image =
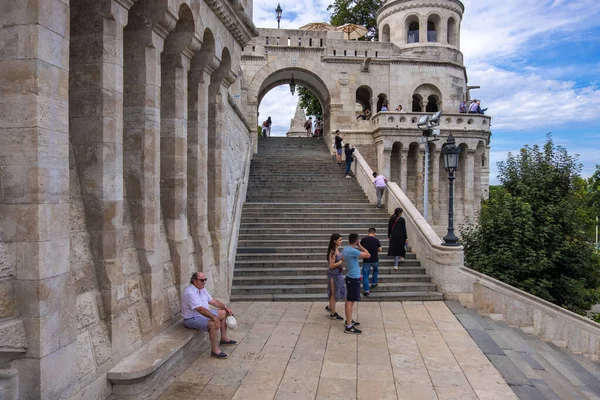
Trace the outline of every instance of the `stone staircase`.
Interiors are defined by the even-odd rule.
[[[231,301],[317,301],[326,300],[327,245],[331,234],[336,232],[342,235],[345,244],[350,233],[355,232],[365,237],[369,227],[376,227],[384,252],[380,254],[379,286],[362,300],[374,301],[425,300],[441,300],[442,296],[414,255],[409,253],[399,269],[393,270],[393,259],[387,256],[387,222],[390,215],[371,204],[354,178],[346,180],[343,166],[338,166],[322,140],[309,138],[271,138],[259,139],[259,149],[251,164],[249,186],[242,216],[231,296]]]

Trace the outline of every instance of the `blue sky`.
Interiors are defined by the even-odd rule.
[[[496,163],[505,159],[508,152],[516,152],[525,144],[543,144],[548,132],[552,133],[555,142],[568,150],[570,154],[579,154],[579,160],[583,165],[582,176],[590,176],[600,162],[600,0],[463,0],[465,13],[461,28],[461,50],[464,55],[470,85],[480,85],[481,89],[472,91],[472,97],[481,98],[483,107],[489,107],[487,114],[492,115],[491,168],[490,180],[492,184],[497,183]],[[283,10],[282,28],[296,28],[308,22],[329,21],[329,13],[326,9],[334,0],[284,0],[280,2]],[[281,86],[270,91],[262,101],[259,111],[261,115],[271,115],[274,121],[272,134],[284,136],[295,110],[297,97],[290,96],[288,86]],[[254,22],[259,27],[276,27],[275,12],[276,3],[259,0],[254,2]]]

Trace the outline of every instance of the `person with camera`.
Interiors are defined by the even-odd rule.
[[[350,173],[351,165],[354,159],[353,152],[354,154],[355,149],[354,147],[347,143],[344,146],[344,150],[346,161],[346,168],[345,172],[346,178],[350,179],[351,178]]]
[[[233,310],[219,300],[213,298],[208,292],[205,287],[207,279],[203,272],[194,272],[190,279],[190,285],[182,292],[181,301],[182,315],[184,319],[183,323],[185,327],[192,329],[196,329],[208,332],[211,343],[211,356],[220,359],[224,359],[228,357],[227,353],[222,352],[219,345],[235,345],[237,342],[228,338],[226,320],[227,315],[233,315]],[[221,331],[221,337],[219,342],[217,342],[217,332]],[[210,310],[209,305],[215,306],[218,310]]]

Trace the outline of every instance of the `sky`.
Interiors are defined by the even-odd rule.
[[[471,97],[482,100],[482,108],[488,108],[486,114],[492,116],[492,131],[490,161],[490,184],[498,184],[496,163],[505,160],[509,152],[517,153],[524,145],[544,144],[548,133],[552,133],[554,142],[563,147],[571,154],[577,154],[582,165],[581,175],[588,178],[600,162],[600,0],[463,0],[465,11],[461,28],[461,47],[470,85],[480,85],[481,89],[471,91]],[[285,135],[297,104],[297,97],[290,94],[288,85],[273,88],[263,99],[258,110],[261,116],[271,115],[273,119],[272,135]],[[334,0],[280,0],[283,11],[281,28],[295,29],[309,22],[328,21],[330,13],[326,8]],[[277,27],[275,16],[276,1],[254,0],[254,22],[257,27]]]

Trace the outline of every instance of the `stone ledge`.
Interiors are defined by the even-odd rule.
[[[183,327],[183,321],[179,321],[154,338],[135,352],[124,359],[107,373],[107,378],[113,385],[113,395],[135,395],[150,389],[166,375],[169,369],[189,353],[198,351],[202,343],[209,337],[206,333]]]

